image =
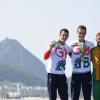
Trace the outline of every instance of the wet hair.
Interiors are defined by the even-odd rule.
[[[67,32],[65,33],[69,33],[68,29],[64,28],[60,30],[60,35],[62,31]]]
[[[86,26],[82,25],[79,25],[77,29],[78,32],[78,29],[85,29],[86,32],[86,29],[87,31]]]
[[[97,32],[96,34],[96,38],[99,34],[100,36],[100,32]]]

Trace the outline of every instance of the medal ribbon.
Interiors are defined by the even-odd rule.
[[[85,50],[85,41],[81,43],[79,41],[79,45],[81,53],[81,61],[84,60]]]

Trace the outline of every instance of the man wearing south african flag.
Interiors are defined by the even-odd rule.
[[[92,56],[93,68],[93,96],[94,100],[100,100],[100,33],[99,31],[96,35],[96,38],[97,46],[93,48],[91,54],[92,52]]]

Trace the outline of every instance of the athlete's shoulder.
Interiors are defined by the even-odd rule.
[[[93,51],[99,48],[96,46],[92,48],[92,52]]]
[[[84,41],[87,43],[94,43],[92,41],[86,40]]]
[[[89,47],[94,48],[94,43],[91,41],[85,40],[86,45],[91,46]]]
[[[66,51],[67,49],[68,53],[71,51],[70,46],[66,43],[65,42]]]
[[[65,43],[65,47],[67,48],[71,48],[69,46],[69,44]]]
[[[78,41],[74,40],[72,41],[70,41],[68,45],[70,46],[77,45],[78,45]]]

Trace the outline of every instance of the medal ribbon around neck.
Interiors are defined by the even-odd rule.
[[[81,54],[81,61],[84,61],[85,49],[85,41],[80,43],[79,41],[79,46]]]

